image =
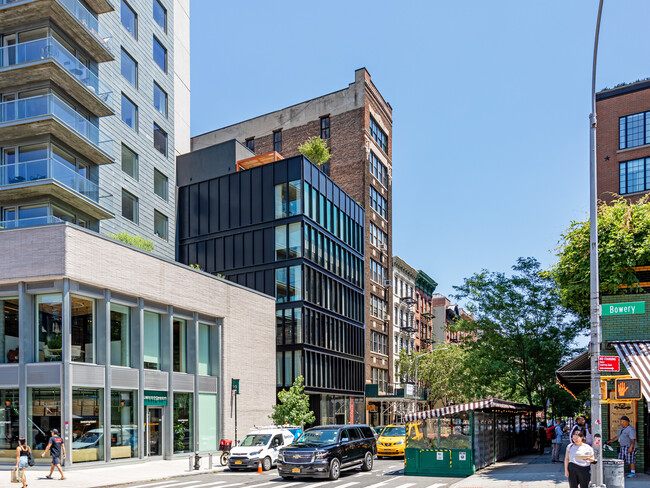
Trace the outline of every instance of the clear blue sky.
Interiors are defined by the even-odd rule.
[[[588,148],[592,51],[598,0],[492,1],[477,0],[433,1],[297,1],[191,0],[191,132],[195,135],[347,87],[354,79],[354,69],[366,66],[382,95],[393,106],[393,252],[436,279],[441,293],[452,294],[454,286],[481,269],[509,272],[518,256],[535,256],[546,268],[556,260],[551,252],[570,220],[586,219],[588,208]],[[601,32],[597,89],[650,76],[648,57],[650,4],[647,0],[605,1]]]

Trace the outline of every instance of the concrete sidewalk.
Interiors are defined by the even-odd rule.
[[[80,466],[70,469],[64,469],[65,480],[59,481],[59,473],[55,470],[53,475],[54,481],[44,478],[49,472],[50,466],[39,465],[29,468],[26,473],[28,485],[32,488],[49,486],[53,488],[92,488],[109,486],[135,482],[143,482],[191,475],[213,473],[226,469],[220,465],[218,456],[214,458],[213,470],[207,470],[208,460],[207,456],[201,459],[202,470],[190,472],[188,458],[181,458],[168,461],[161,460],[132,462],[121,464],[86,466]],[[13,466],[5,465],[0,469],[4,472],[0,475],[6,482],[6,486],[22,486],[9,484],[10,472]],[[0,482],[0,486],[5,486],[4,482]]]
[[[518,456],[479,471],[475,474],[455,484],[450,488],[568,488],[568,482],[564,475],[564,463],[552,464],[549,454],[543,456],[535,455]],[[638,474],[636,478],[625,480],[625,488],[650,488],[650,475]]]

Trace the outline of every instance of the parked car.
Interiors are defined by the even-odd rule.
[[[294,436],[292,432],[286,429],[264,429],[253,431],[246,435],[239,445],[231,449],[228,461],[228,465],[231,470],[245,469],[250,468],[257,468],[261,461],[263,471],[269,471],[277,462],[279,449],[284,446],[291,444],[294,440]]]
[[[374,457],[377,451],[376,442],[372,429],[366,425],[330,425],[311,428],[305,431],[301,437],[294,443],[281,449],[278,456],[278,471],[282,478],[289,479],[296,477],[309,477],[328,478],[332,480],[338,479],[341,471],[358,467],[363,471],[369,471],[373,468]]]
[[[377,453],[378,459],[385,456],[396,457],[403,457],[405,452],[405,445],[407,436],[412,439],[417,440],[422,439],[422,433],[419,429],[418,425],[414,424],[404,425],[396,425],[392,424],[384,428],[377,441]]]

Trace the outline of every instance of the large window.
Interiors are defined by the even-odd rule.
[[[138,439],[137,432],[138,428],[137,415],[137,392],[133,391],[127,391],[111,390],[111,459],[132,458],[138,457]]]
[[[122,144],[121,161],[121,166],[123,171],[134,179],[138,181],[138,155],[128,147]]]
[[[121,5],[121,22],[124,27],[129,33],[133,38],[137,38],[137,16],[134,10],[123,0],[122,0]]]
[[[147,311],[144,311],[144,336],[146,339],[144,342],[144,368],[160,370],[161,366],[161,318],[159,314]]]
[[[27,422],[30,427],[27,442],[31,444],[32,449],[37,450],[44,450],[48,442],[50,435],[50,431],[55,428],[62,433],[61,412],[61,390],[57,387],[49,388],[28,388],[28,402],[27,406],[28,416]],[[34,459],[39,459],[37,455]]]
[[[381,265],[375,261],[371,259],[370,262],[370,279],[383,286],[384,282],[386,278],[387,274],[386,268]]]
[[[173,371],[187,373],[187,325],[185,320],[173,318]]]
[[[377,353],[388,355],[388,347],[387,345],[388,341],[388,337],[384,334],[375,331],[371,331],[371,351]]]
[[[162,115],[167,116],[167,108],[168,104],[167,99],[168,99],[167,94],[158,84],[154,82],[154,86],[153,95],[154,106]]]
[[[122,216],[138,224],[138,198],[131,194],[125,190],[122,190]]]
[[[281,218],[300,214],[302,210],[302,193],[300,180],[295,180],[288,183],[282,183],[275,186],[275,218]]]
[[[290,216],[297,215],[301,213],[301,185],[300,180],[295,180],[288,183],[288,215]]]
[[[0,389],[0,460],[5,463],[15,461],[15,450],[18,446],[19,430],[19,389]],[[30,444],[33,439],[27,439]]]
[[[370,295],[370,314],[382,320],[384,319],[387,314],[387,302],[373,295]]]
[[[167,10],[164,8],[159,0],[153,0],[153,18],[156,23],[161,27],[166,34],[167,31]]]
[[[138,130],[138,110],[137,106],[127,97],[122,93],[121,104],[121,117],[124,122],[130,127],[136,131]]]
[[[51,294],[49,295],[40,295],[36,297],[37,331],[38,344],[37,347],[37,355],[38,361],[62,361],[62,294]]]
[[[373,138],[377,143],[382,150],[386,153],[388,152],[388,146],[387,137],[386,133],[382,130],[374,119],[370,116],[370,124],[369,122],[370,129],[370,133]]]
[[[153,58],[156,64],[166,73],[167,71],[167,51],[160,42],[154,36],[153,41]]]
[[[123,48],[121,51],[121,73],[127,80],[132,85],[137,88],[137,63],[134,58],[129,55]]]
[[[280,268],[276,269],[276,301],[279,303],[303,300],[302,299],[302,270],[300,265],[284,268]]]
[[[72,393],[72,461],[75,463],[95,461],[100,461],[104,459],[104,446],[103,389],[73,388]]]
[[[275,229],[275,246],[276,260],[280,260],[293,258],[301,256],[301,225],[299,221],[288,225],[277,226]]]
[[[155,123],[153,125],[153,134],[154,148],[158,150],[162,154],[167,157],[168,146],[167,145],[168,140],[167,133],[163,130]]]
[[[217,417],[217,396],[213,394],[209,394],[199,393],[199,424],[200,428],[199,435],[198,450],[203,451],[214,451],[217,447],[217,424],[215,420]]]
[[[624,149],[638,146],[650,143],[650,112],[646,112],[629,115],[619,118],[619,149]]]
[[[174,453],[182,453],[193,452],[193,393],[181,393],[175,392],[173,396],[174,400],[173,420],[174,444]]]
[[[320,135],[321,139],[326,140],[330,138],[330,116],[320,117]]]
[[[199,323],[198,332],[199,336],[198,367],[198,374],[203,375],[211,375],[212,373],[210,360],[211,352],[211,326]]]
[[[154,193],[166,201],[168,200],[168,179],[163,173],[158,170],[154,168]]]
[[[384,393],[387,391],[388,375],[388,371],[386,370],[375,368],[371,368],[371,383],[379,385],[379,391]]]
[[[299,344],[303,342],[302,337],[302,330],[301,309],[297,308],[292,309],[276,310],[276,344],[281,345],[285,344],[289,345],[294,344]]]
[[[81,362],[92,363],[96,362],[95,357],[95,300],[75,296],[71,296],[71,360]]]
[[[19,305],[18,298],[0,298],[0,364],[7,363],[18,363],[19,345]],[[3,427],[0,423],[0,429]]]
[[[273,132],[273,150],[277,152],[281,152],[282,150],[282,132],[283,131],[280,130]]]
[[[386,245],[387,241],[387,234],[384,232],[376,225],[372,222],[370,222],[370,230],[369,235],[370,243],[376,247],[382,247]]]
[[[129,307],[113,303],[111,303],[110,316],[111,364],[117,366],[131,367],[130,352],[131,309]]]
[[[376,155],[370,150],[369,161],[371,174],[385,187],[388,188],[388,171],[386,167]]]
[[[387,202],[385,198],[381,196],[379,192],[371,186],[369,187],[370,197],[370,204],[371,208],[377,212],[381,217],[386,218],[387,216]]]
[[[650,158],[645,158],[619,163],[619,191],[620,195],[650,190]]]
[[[164,215],[156,210],[154,210],[154,235],[164,240],[168,240],[168,218]]]

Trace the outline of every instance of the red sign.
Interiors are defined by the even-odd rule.
[[[598,366],[600,372],[620,372],[620,358],[616,356],[599,356]]]

